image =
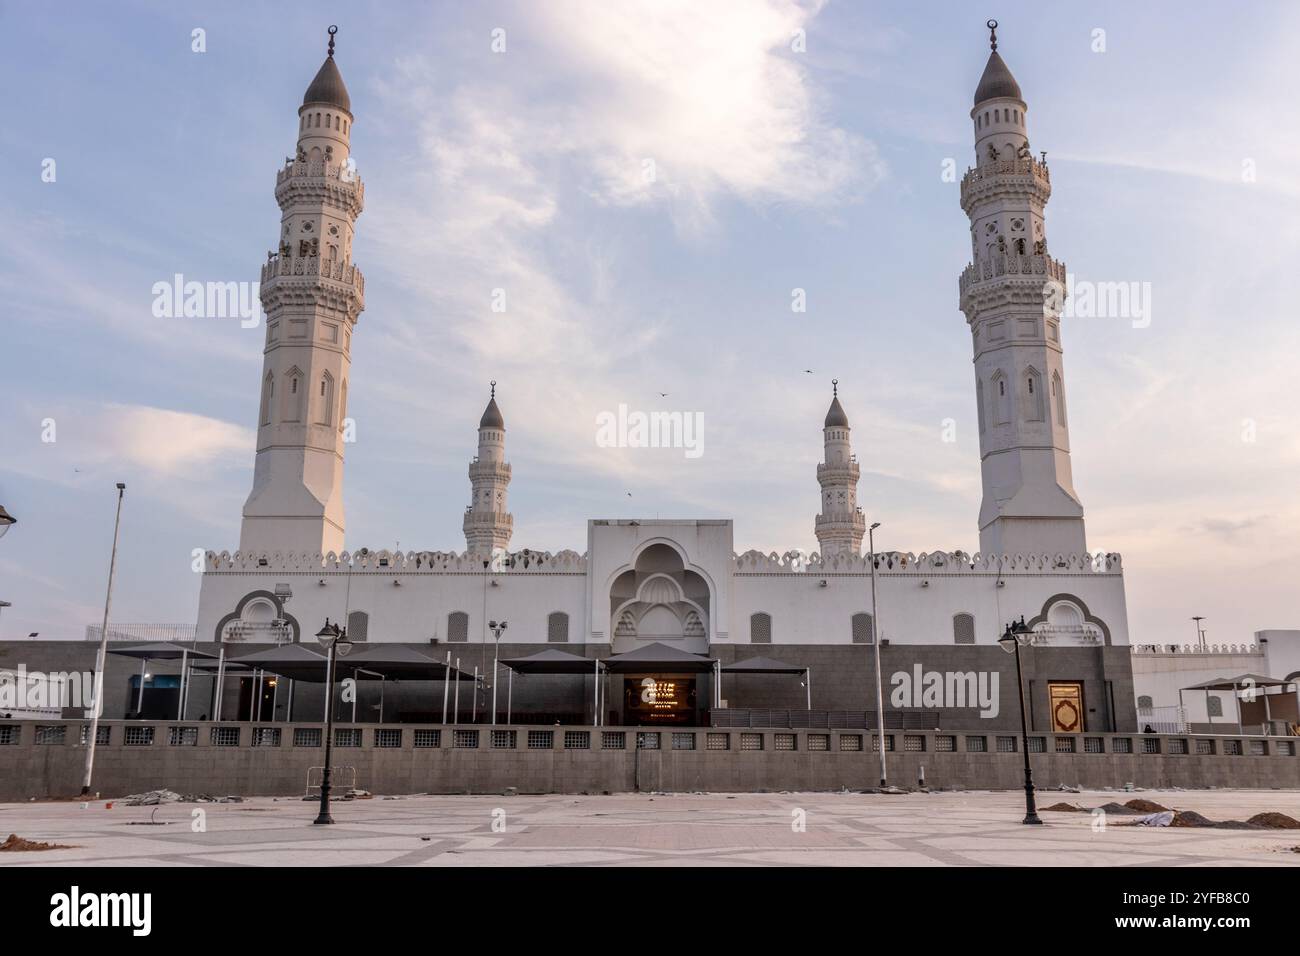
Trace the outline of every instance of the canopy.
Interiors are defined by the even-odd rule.
[[[373,645],[353,644],[353,650],[336,661],[336,668],[341,672],[353,673],[361,670],[362,674],[375,675],[388,679],[434,680],[450,680],[473,681],[473,676],[408,645],[386,643]]]
[[[556,649],[548,649],[525,657],[503,660],[499,663],[513,671],[523,674],[585,674],[592,673],[597,665],[596,660]]]
[[[326,679],[326,655],[309,649],[301,644],[274,645],[266,649],[242,655],[228,660],[226,666],[241,665],[246,668],[259,669],[296,680],[324,683]]]
[[[1261,687],[1284,686],[1297,683],[1293,681],[1271,678],[1261,675],[1248,673],[1231,678],[1217,678],[1213,680],[1181,689],[1186,690],[1206,690],[1229,691],[1252,687]]]
[[[694,672],[708,672],[712,670],[716,661],[699,654],[694,654],[659,642],[655,642],[625,653],[612,655],[605,662],[607,670],[617,673],[650,669],[661,669]]]
[[[172,643],[148,643],[110,650],[109,653],[138,659],[163,660],[179,659],[186,656],[197,659],[216,659],[216,655],[196,650]]]
[[[808,668],[789,664],[770,658],[758,656],[722,666],[721,671],[729,673],[782,674],[803,674]]]

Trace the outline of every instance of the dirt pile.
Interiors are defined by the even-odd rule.
[[[0,844],[0,852],[19,852],[51,850],[73,848],[69,846],[46,842],[28,840],[20,837],[12,832],[5,841]]]

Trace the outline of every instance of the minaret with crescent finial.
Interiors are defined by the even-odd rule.
[[[972,261],[959,278],[960,302],[972,335],[983,492],[979,521],[981,553],[1079,555],[1086,550],[1083,508],[1073,486],[1067,416],[1060,315],[1067,267],[1049,255],[1044,218],[1051,187],[1045,153],[1035,159],[1030,149],[1027,128],[1027,105],[1016,81],[997,49],[996,21],[989,20],[991,53],[977,87],[971,114],[977,164],[961,180],[961,204],[970,221]]]
[[[512,535],[513,517],[507,510],[507,496],[512,467],[504,459],[505,426],[503,417],[495,398],[496,381],[492,381],[489,401],[481,417],[478,428],[478,454],[468,467],[472,490],[472,499],[464,514],[463,527],[468,553],[486,557],[507,549]]]
[[[821,488],[821,513],[815,518],[815,532],[823,558],[835,554],[859,554],[865,529],[865,516],[857,504],[857,487],[861,470],[851,449],[849,420],[838,398],[838,380],[832,380],[833,396],[824,421],[824,462],[817,466],[817,478]]]
[[[324,553],[344,550],[343,469],[351,338],[364,304],[364,279],[352,262],[354,225],[363,207],[364,190],[349,155],[353,119],[350,98],[334,58],[336,26],[330,26],[327,56],[302,98],[296,150],[277,173],[275,195],[282,212],[279,240],[261,270],[260,299],[267,318],[253,488],[244,506],[239,549],[245,552]]]

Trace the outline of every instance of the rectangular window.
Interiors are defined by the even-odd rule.
[[[722,751],[729,750],[729,743],[730,739],[729,734],[723,733],[708,733],[706,740],[706,749],[712,751]]]
[[[62,745],[65,741],[67,728],[63,725],[36,725],[35,730],[35,742],[39,745]]]
[[[740,751],[760,751],[764,749],[763,742],[763,735],[760,733],[740,733]]]
[[[402,747],[402,730],[395,728],[382,728],[375,730],[374,745],[377,748],[393,749]]]
[[[238,747],[240,742],[240,727],[212,727],[210,737],[211,745],[215,747]]]
[[[796,735],[792,733],[777,733],[773,735],[774,750],[779,751],[796,751]]]
[[[966,752],[971,753],[982,753],[987,751],[987,739],[983,736],[972,736],[968,735],[966,738]],[[953,748],[955,751],[955,738],[953,738]]]
[[[1001,753],[1012,753],[1017,752],[1017,739],[1012,736],[997,736],[997,751]]]
[[[1242,754],[1242,742],[1239,740],[1224,740],[1223,754],[1236,756]]]
[[[99,726],[96,732],[96,746],[106,746],[110,744],[111,738],[111,727],[107,726]],[[79,743],[83,746],[87,745],[89,738],[89,723],[81,726]]]
[[[458,730],[453,730],[453,747],[457,749],[478,749],[478,730]]]
[[[18,745],[19,741],[19,733],[20,727],[13,725],[0,725],[0,746]]]
[[[1168,753],[1173,754],[1179,754],[1184,755],[1188,753],[1188,743],[1186,739],[1180,738],[1170,738],[1168,741]]]
[[[818,751],[822,752],[829,751],[829,734],[823,734],[809,733],[806,738],[806,746],[808,751]]]
[[[252,733],[252,746],[257,747],[279,747],[281,742],[281,728],[275,727],[254,727]]]
[[[925,752],[925,737],[920,735],[904,735],[904,752]]]
[[[1045,738],[1038,736],[1028,738],[1028,749],[1030,753],[1042,753],[1046,751],[1045,742]]]
[[[1142,739],[1142,752],[1145,754],[1157,754],[1161,752],[1161,742],[1159,738],[1146,737]]]
[[[490,737],[491,747],[494,749],[516,749],[517,745],[517,732],[513,730],[493,730]]]
[[[895,748],[895,737],[891,734],[885,734],[885,752],[894,752]],[[880,752],[880,739],[878,735],[872,735],[872,748],[873,752]]]
[[[862,735],[854,734],[839,734],[839,748],[841,752],[854,752],[863,750],[863,740]]]
[[[1267,755],[1268,750],[1267,745],[1267,741],[1263,740],[1250,740],[1250,755],[1261,756]]]
[[[154,742],[154,726],[129,726],[125,728],[123,741],[125,746],[152,746]]]
[[[169,746],[197,746],[198,734],[198,728],[186,726],[174,726],[169,728]]]
[[[1215,752],[1215,741],[1207,739],[1197,739],[1195,742],[1195,752],[1199,755],[1213,755]]]
[[[312,748],[317,748],[322,746],[323,734],[321,728],[295,728],[293,741],[295,747]]]
[[[528,731],[527,738],[527,747],[530,749],[552,749],[554,742],[552,731],[537,731]]]
[[[434,729],[414,729],[414,746],[421,749],[428,748],[436,748],[440,747],[441,731]]]
[[[601,739],[601,745],[603,750],[626,750],[626,737],[625,732],[602,732]]]
[[[656,732],[637,732],[637,749],[657,750],[660,749],[660,735]]]
[[[1119,754],[1128,754],[1132,753],[1132,742],[1131,738],[1120,738],[1112,738],[1112,753]]]
[[[565,731],[563,741],[565,750],[574,749],[588,750],[591,746],[591,735],[589,731]]]
[[[1084,753],[1100,754],[1104,752],[1104,742],[1103,738],[1095,737],[1084,738]]]
[[[673,750],[687,751],[691,751],[695,750],[695,734],[690,732],[673,732],[671,745]]]
[[[360,748],[362,745],[362,733],[360,728],[335,728],[334,748]]]
[[[1071,737],[1054,737],[1055,753],[1072,753],[1076,752],[1075,738]]]

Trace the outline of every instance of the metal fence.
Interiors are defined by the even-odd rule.
[[[719,728],[819,728],[874,729],[877,725],[876,711],[773,710],[767,709],[726,708],[710,711],[708,725]],[[939,714],[935,711],[918,710],[887,713],[885,717],[886,729],[898,730],[907,729],[932,730],[940,727]]]

